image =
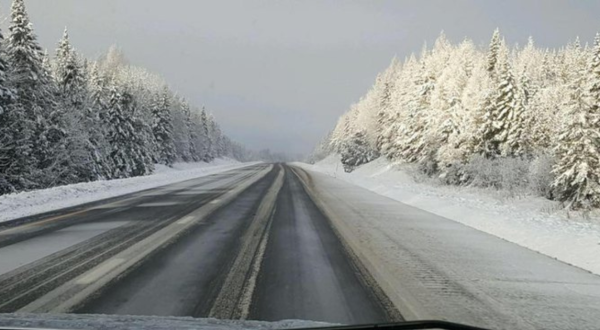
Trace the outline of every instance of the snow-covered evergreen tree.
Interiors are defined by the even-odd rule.
[[[394,143],[394,147],[399,158],[404,161],[409,162],[419,162],[424,161],[427,157],[429,139],[426,133],[431,118],[430,99],[431,93],[435,87],[435,78],[432,73],[427,67],[426,62],[422,62],[420,72],[416,77],[412,90],[408,97],[405,110],[407,115],[399,130],[400,132],[397,139]]]
[[[92,66],[88,77],[88,86],[90,102],[86,119],[89,123],[91,128],[90,133],[90,141],[96,148],[97,153],[94,156],[94,161],[98,164],[100,172],[102,178],[110,178],[115,170],[115,164],[110,156],[112,149],[107,137],[110,125],[109,118],[109,91],[106,77],[101,72],[98,64],[96,61]]]
[[[202,147],[202,160],[205,162],[209,162],[213,160],[212,153],[212,145],[210,127],[211,125],[210,120],[205,108],[202,107],[200,118],[201,131]]]
[[[154,163],[152,155],[152,144],[150,140],[152,129],[145,121],[141,119],[138,113],[139,111],[136,100],[133,95],[126,86],[123,90],[121,99],[124,112],[128,117],[136,134],[130,142],[131,158],[133,170],[131,174],[133,176],[140,176],[149,174],[154,171]]]
[[[212,136],[211,140],[213,141],[213,158],[219,158],[224,156],[226,151],[226,147],[225,140],[220,127],[216,121],[214,117],[211,116],[211,127],[210,131],[212,132]]]
[[[196,162],[200,160],[197,154],[198,152],[196,146],[197,133],[195,132],[192,114],[191,111],[190,106],[186,100],[182,100],[181,105],[181,110],[185,125],[185,129],[187,145],[187,149],[182,156],[182,159],[187,162],[192,161]]]
[[[137,132],[143,128],[141,123],[135,116],[135,102],[126,87],[119,91],[118,86],[113,85],[109,89],[109,103],[108,120],[110,125],[109,134],[109,140],[112,149],[110,156],[114,163],[115,168],[111,178],[124,178],[134,176],[144,175],[152,172],[153,168],[148,144]]]
[[[11,21],[9,27],[9,36],[6,48],[7,60],[9,64],[9,86],[15,91],[15,99],[8,108],[11,125],[12,136],[11,158],[7,173],[11,186],[18,190],[42,187],[49,183],[47,174],[43,171],[51,166],[53,161],[54,145],[57,141],[50,141],[49,132],[51,124],[49,122],[55,107],[54,96],[50,80],[42,64],[43,53],[33,32],[25,7],[23,0],[14,0],[11,9]]]
[[[430,175],[435,175],[452,184],[468,184],[476,180],[488,180],[490,167],[520,163],[521,168],[514,173],[515,181],[525,184],[541,174],[526,171],[539,171],[539,158],[543,154],[544,170],[554,166],[554,197],[569,203],[572,208],[600,207],[598,201],[600,136],[600,36],[593,49],[581,46],[578,39],[558,50],[537,48],[530,37],[525,47],[509,49],[497,29],[487,49],[477,48],[468,40],[453,47],[442,34],[430,51],[424,49],[418,59],[414,54],[403,62],[389,67],[378,76],[373,87],[341,116],[332,132],[326,139],[326,148],[317,146],[320,159],[329,152],[341,154],[343,163],[350,169],[369,158],[361,158],[373,148],[380,151],[383,156],[396,163],[417,163],[419,169]],[[544,196],[550,196],[550,172],[544,175]],[[490,186],[503,186],[497,182],[490,182]],[[556,160],[551,150],[556,149]]]
[[[204,155],[206,139],[204,133],[204,127],[202,123],[202,110],[196,107],[191,107],[190,110],[191,118],[190,122],[191,124],[190,133],[190,138],[194,146],[194,149],[192,155],[194,161],[204,161]]]
[[[0,195],[6,193],[15,191],[17,189],[13,185],[17,180],[14,176],[18,175],[18,169],[11,168],[14,164],[14,160],[17,142],[14,130],[15,122],[13,121],[16,116],[13,116],[10,111],[10,106],[13,99],[13,91],[8,87],[7,74],[8,69],[4,49],[4,37],[0,30]]]
[[[483,152],[486,157],[509,156],[519,156],[525,153],[526,144],[524,140],[523,132],[524,110],[523,104],[518,97],[518,91],[512,71],[508,59],[504,58],[498,69],[498,80],[497,87],[493,97],[487,105],[485,111],[484,123],[481,131]]]
[[[573,82],[569,99],[566,105],[568,110],[556,151],[558,161],[553,169],[556,179],[553,185],[556,190],[556,194],[559,199],[568,203],[568,207],[574,209],[600,207],[600,114],[597,109],[600,104],[600,47],[600,37],[597,36],[594,51],[589,70],[581,73],[578,79]],[[586,92],[586,77],[589,77],[589,81]]]
[[[435,158],[442,176],[448,180],[456,178],[447,178],[448,173],[453,172],[455,167],[467,161],[473,153],[476,137],[475,127],[479,116],[478,112],[480,101],[481,90],[485,88],[485,84],[487,77],[487,71],[484,72],[481,59],[477,58],[475,46],[469,41],[464,41],[457,48],[453,49],[450,57],[438,80],[439,87],[432,94],[431,108],[438,109],[432,119],[432,125],[428,134],[433,136],[434,147],[436,151]]]
[[[160,94],[156,95],[152,110],[153,118],[152,130],[156,144],[157,155],[155,161],[162,164],[168,165],[172,165],[176,158],[173,135],[173,131],[168,92],[169,91],[165,88]]]
[[[341,152],[341,161],[346,172],[351,172],[356,167],[369,162],[378,157],[377,151],[370,147],[363,132],[359,131],[352,136],[343,144]]]
[[[8,83],[7,75],[8,65],[6,59],[5,47],[5,43],[4,36],[0,29],[0,115],[6,113],[9,106],[13,98],[14,91],[9,88]]]
[[[0,194],[83,181],[127,177],[151,173],[154,167],[153,158],[158,150],[157,160],[170,165],[177,158],[186,161],[209,161],[216,157],[230,155],[249,158],[249,151],[225,136],[212,116],[190,110],[190,105],[176,97],[176,93],[169,89],[159,90],[166,85],[162,78],[145,69],[131,65],[119,48],[113,45],[100,60],[91,62],[79,56],[71,44],[66,29],[53,61],[39,45],[25,8],[24,0],[13,0],[8,39],[4,40],[0,32]],[[154,98],[159,93],[161,98]]]
[[[397,77],[392,89],[389,110],[387,117],[389,121],[382,129],[380,140],[381,143],[379,148],[381,155],[393,161],[403,161],[401,154],[402,146],[401,142],[402,138],[401,134],[406,128],[402,125],[412,120],[414,113],[409,110],[409,106],[414,90],[414,78],[421,69],[420,65],[414,56],[410,56],[401,67],[396,74]]]
[[[494,78],[496,77],[496,73],[498,66],[499,58],[501,54],[501,38],[499,29],[497,28],[493,33],[490,43],[487,58],[487,70],[490,75],[490,77]]]
[[[590,78],[587,89],[588,89],[588,102],[592,108],[591,111],[596,114],[600,114],[600,33],[597,33],[595,38],[594,47],[592,53],[592,57],[590,63]]]
[[[210,113],[207,118],[208,136],[209,146],[208,153],[209,161],[211,161],[218,157],[219,153],[219,129],[216,123],[214,116]]]
[[[111,178],[125,178],[130,176],[132,172],[132,168],[130,156],[128,148],[129,144],[135,133],[132,124],[128,119],[122,106],[122,97],[116,86],[110,86],[109,91],[107,120],[110,126],[108,134],[109,142],[111,146],[111,150],[110,157],[114,164],[114,169],[111,174]]]
[[[59,97],[59,115],[66,130],[64,148],[59,155],[61,166],[64,170],[60,174],[59,180],[64,183],[96,180],[105,176],[104,169],[104,159],[100,156],[97,128],[99,124],[90,108],[90,100],[86,73],[78,56],[70,43],[66,28],[56,52],[54,68],[54,78],[57,85]]]
[[[374,87],[375,91],[375,104],[377,112],[376,123],[375,129],[377,133],[376,140],[376,148],[379,153],[383,151],[387,152],[393,138],[390,131],[396,113],[392,109],[392,96],[401,66],[400,62],[394,57],[388,69],[379,77],[377,82]]]

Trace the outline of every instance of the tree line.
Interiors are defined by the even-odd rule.
[[[414,164],[421,172],[438,178],[447,184],[489,186],[500,188],[511,186],[530,186],[541,195],[564,202],[566,207],[573,209],[587,209],[600,207],[600,35],[596,35],[594,46],[582,45],[578,39],[558,49],[536,48],[532,38],[522,47],[509,47],[500,32],[496,29],[487,48],[476,47],[470,39],[454,45],[442,33],[431,49],[424,48],[418,57],[414,54],[402,61],[394,58],[388,68],[379,74],[373,87],[341,117],[333,130],[317,147],[313,155],[313,161],[332,153],[338,153],[347,171],[382,156],[395,163]]]
[[[0,194],[94,180],[125,178],[153,173],[155,163],[170,165],[176,161],[195,162],[208,162],[217,157],[229,157],[244,161],[252,155],[247,150],[224,135],[214,117],[203,108],[194,107],[168,87],[163,79],[143,68],[130,65],[120,50],[114,46],[99,60],[89,60],[82,57],[72,46],[66,29],[53,57],[49,56],[39,45],[25,8],[24,0],[13,0],[7,38],[0,32]]]

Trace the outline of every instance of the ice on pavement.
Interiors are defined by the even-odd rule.
[[[509,196],[501,192],[478,188],[437,185],[425,182],[417,182],[400,168],[394,166],[382,157],[357,169],[351,173],[345,173],[337,155],[329,157],[314,165],[298,164],[312,170],[321,172],[357,185],[396,200],[453,220],[528,248],[600,275],[600,215],[592,214],[585,218],[579,214],[563,210],[560,203],[533,196]]]
[[[156,165],[156,171],[152,175],[122,179],[89,182],[62,186],[39,190],[4,195],[0,196],[0,222],[81,204],[117,196],[138,191],[222,172],[233,169],[250,165],[250,163],[242,163],[229,159],[216,159],[210,163],[177,163],[170,167],[162,165]]]
[[[248,329],[252,330],[267,329],[282,329],[327,326],[331,324],[319,322],[296,320],[286,320],[274,322],[227,320],[193,318],[189,317],[166,317],[144,316],[101,315],[67,314],[29,314],[20,313],[16,314],[0,314],[0,327],[11,327],[61,329],[84,329],[107,330],[167,330],[178,329],[182,330],[193,329],[234,330]]]
[[[600,323],[600,277],[580,269],[460,223],[388,198],[331,176],[313,171],[311,183],[317,199],[338,231],[407,319],[440,319],[497,329],[596,329]],[[392,188],[395,183],[389,177],[385,180],[386,170],[373,168],[371,173],[380,173],[382,182],[363,176],[364,183],[372,179],[371,186],[382,185]],[[442,210],[450,201],[441,199],[437,206]],[[435,209],[435,200],[431,199],[431,208]],[[480,221],[486,221],[485,212]],[[336,172],[338,177],[349,178]]]

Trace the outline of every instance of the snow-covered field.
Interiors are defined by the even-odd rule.
[[[351,173],[345,173],[338,156],[330,156],[314,165],[297,163],[308,169],[324,173],[363,187],[377,193],[464,224],[592,272],[600,275],[600,215],[592,214],[587,217],[564,211],[558,203],[534,196],[510,196],[506,193],[478,188],[439,185],[432,182],[417,182],[401,168],[395,167],[382,158],[362,166]]]
[[[36,328],[59,329],[133,330],[142,329],[162,330],[173,329],[203,329],[226,330],[257,329],[282,329],[327,326],[331,324],[318,322],[294,320],[286,320],[274,322],[245,321],[231,320],[206,319],[186,317],[131,316],[109,315],[85,315],[63,314],[0,314],[0,326]]]
[[[0,222],[63,208],[108,198],[195,178],[209,175],[249,165],[248,163],[242,163],[229,159],[217,159],[210,163],[177,163],[170,167],[162,165],[156,165],[156,170],[153,175],[123,179],[74,184],[33,191],[12,194],[0,196]]]

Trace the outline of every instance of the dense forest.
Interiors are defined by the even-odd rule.
[[[347,171],[380,157],[385,157],[395,164],[413,164],[419,173],[437,178],[446,184],[491,187],[502,189],[521,189],[564,202],[565,207],[572,209],[587,209],[600,207],[600,35],[596,36],[594,46],[581,45],[578,39],[559,49],[538,48],[531,37],[526,45],[510,47],[497,29],[488,47],[476,47],[470,39],[454,45],[442,34],[431,49],[424,48],[419,56],[412,55],[403,61],[393,59],[390,66],[378,76],[373,87],[340,118],[335,128],[317,147],[312,156],[313,161],[338,152]]]
[[[131,65],[117,47],[111,47],[105,56],[96,60],[84,59],[71,45],[66,29],[53,56],[49,56],[39,45],[28,17],[23,0],[13,0],[7,39],[0,34],[0,194],[93,180],[123,178],[148,174],[153,171],[155,163],[170,165],[175,161],[196,162],[208,162],[217,157],[229,157],[244,161],[253,155],[223,134],[213,116],[204,109],[193,106],[171,89],[162,78],[145,69]]]

